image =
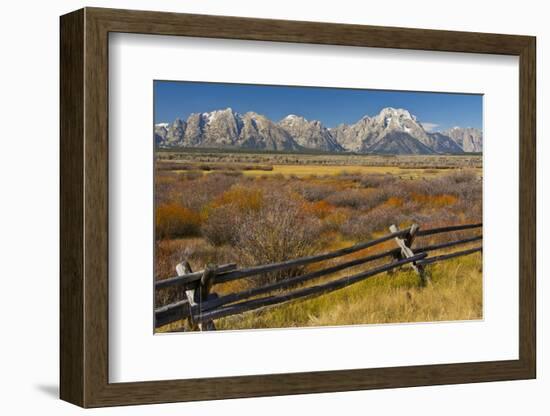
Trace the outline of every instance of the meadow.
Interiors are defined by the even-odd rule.
[[[175,276],[175,265],[186,258],[195,271],[209,264],[236,263],[241,266],[271,263],[342,248],[386,234],[391,223],[403,228],[415,222],[423,228],[482,222],[482,176],[480,156],[379,156],[357,155],[231,153],[196,151],[189,152],[157,152],[155,183],[156,225],[155,280]],[[221,319],[216,322],[217,329],[236,329],[480,319],[482,315],[482,255],[478,253],[429,266],[433,284],[420,289],[417,275],[406,266],[390,275],[386,273],[327,295]],[[239,280],[215,286],[215,292],[222,294],[279,280],[315,269],[311,267],[283,273],[273,273],[245,280]],[[182,297],[176,289],[156,293],[156,306],[162,306]],[[453,236],[423,237],[423,245],[472,234],[461,232]],[[326,279],[332,279],[363,269],[357,266]],[[159,330],[169,330],[183,324],[177,321]],[[353,255],[364,256],[368,249]]]

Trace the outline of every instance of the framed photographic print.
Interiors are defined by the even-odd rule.
[[[61,399],[86,407],[280,395],[534,378],[536,373],[535,285],[535,37],[90,8],[61,16]]]

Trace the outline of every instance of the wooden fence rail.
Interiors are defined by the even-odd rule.
[[[329,293],[346,287],[364,280],[368,278],[415,261],[420,260],[426,257],[427,253],[421,253],[404,259],[382,266],[320,285],[299,289],[289,293],[256,299],[221,308],[203,313],[198,316],[201,321],[207,321],[241,313],[272,305],[285,303],[298,298],[303,299],[310,297]]]
[[[185,298],[155,309],[155,328],[186,318],[190,330],[215,330],[214,320],[225,317],[274,306],[293,301],[318,296],[338,290],[385,272],[408,265],[419,274],[421,285],[429,284],[429,274],[424,267],[430,264],[481,251],[481,246],[430,257],[428,253],[482,240],[482,235],[475,236],[434,244],[414,247],[417,238],[427,236],[481,228],[483,224],[468,224],[420,230],[419,226],[414,224],[410,227],[399,231],[393,224],[389,234],[371,241],[358,244],[331,252],[274,263],[238,269],[237,264],[209,265],[203,270],[193,272],[189,264],[185,261],[176,266],[178,276],[160,280],[155,283],[155,289],[159,291],[171,287],[179,287],[185,291]],[[220,296],[210,291],[215,285],[239,279],[253,278],[275,272],[300,268],[304,266],[337,258],[376,246],[393,239],[397,244],[396,248],[347,261],[279,281]],[[385,258],[391,258],[389,263],[358,273],[310,287],[298,287],[300,285],[343,270]],[[269,296],[257,297],[280,290],[290,289],[289,293],[277,293]]]

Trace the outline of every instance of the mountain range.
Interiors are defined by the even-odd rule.
[[[274,151],[305,151],[310,150],[330,152],[350,152],[368,154],[459,154],[467,152],[477,153],[482,151],[482,133],[479,129],[468,127],[455,127],[449,130],[436,132],[428,131],[407,109],[383,108],[376,116],[365,116],[353,124],[341,124],[334,128],[327,128],[319,121],[310,121],[300,116],[291,114],[276,122],[255,112],[239,113],[229,108],[203,113],[193,113],[185,121],[178,118],[171,123],[159,123],[154,126],[154,137],[156,146],[162,148],[200,147],[207,148],[238,148]]]

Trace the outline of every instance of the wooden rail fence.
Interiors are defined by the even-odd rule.
[[[215,330],[214,320],[221,318],[278,305],[291,301],[315,297],[344,288],[379,274],[392,271],[408,264],[418,273],[421,286],[431,283],[426,266],[433,263],[474,253],[483,250],[481,246],[433,256],[428,253],[482,240],[482,234],[430,245],[414,247],[414,243],[418,237],[452,233],[459,231],[479,229],[482,223],[443,227],[421,230],[417,223],[400,231],[394,224],[389,227],[390,233],[380,238],[327,253],[293,259],[287,261],[244,268],[238,268],[236,264],[208,265],[202,270],[193,272],[189,263],[185,260],[176,266],[177,276],[157,281],[154,286],[156,291],[173,287],[180,288],[185,295],[180,300],[155,309],[155,328],[184,319],[188,322],[188,331]],[[279,281],[221,296],[211,291],[215,285],[239,279],[260,277],[273,272],[288,270],[340,257],[379,245],[390,240],[395,241],[397,247],[374,254],[351,260]],[[330,281],[307,287],[298,287],[302,284],[355,266],[366,264],[386,257],[390,258],[389,263]],[[284,289],[289,289],[289,292],[279,293]],[[275,292],[276,294],[260,296]]]

